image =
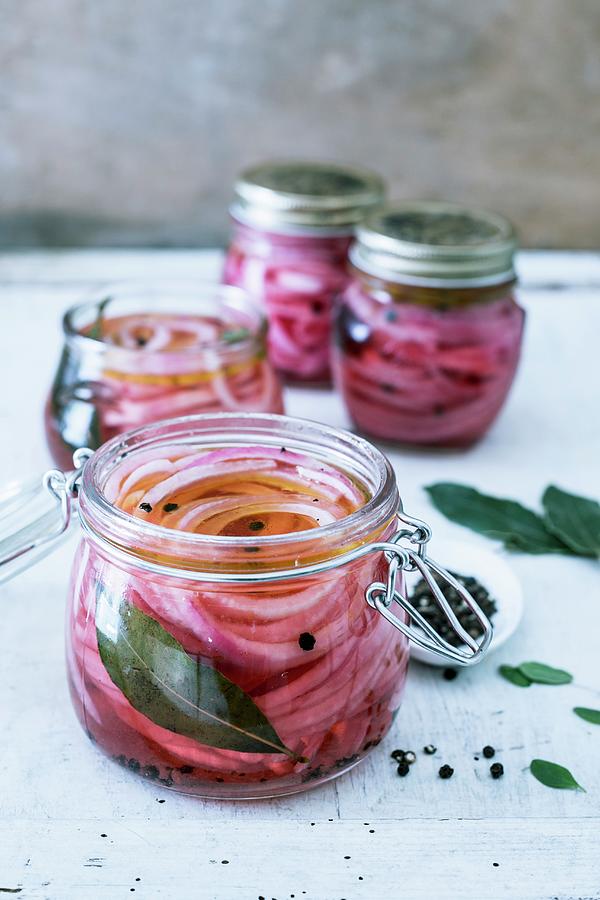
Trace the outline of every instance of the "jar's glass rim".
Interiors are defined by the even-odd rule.
[[[175,279],[168,279],[163,282],[125,281],[110,282],[96,288],[87,298],[70,306],[63,315],[62,326],[65,339],[70,343],[76,343],[90,351],[101,352],[108,350],[131,354],[190,355],[212,349],[222,353],[235,352],[249,348],[258,340],[263,340],[267,330],[267,321],[264,313],[249,293],[240,287],[216,282]],[[201,316],[201,308],[195,310],[193,304],[199,301],[215,302],[214,315],[219,315],[219,304],[250,316],[248,335],[235,340],[220,337],[214,340],[202,341],[192,346],[169,350],[148,350],[143,347],[124,347],[113,345],[92,336],[82,333],[75,323],[77,316],[88,311],[98,310],[104,301],[134,305],[139,301],[139,313],[154,312],[147,304],[163,300],[173,304],[172,310],[165,306],[165,311],[174,315],[194,312]],[[185,310],[178,307],[177,303],[189,306]]]
[[[85,466],[80,493],[80,513],[88,527],[111,544],[116,540],[121,549],[135,546],[140,538],[172,548],[179,559],[188,552],[193,555],[203,548],[212,551],[241,549],[248,545],[248,537],[195,534],[142,521],[117,507],[104,496],[103,484],[112,469],[124,455],[168,442],[170,446],[179,439],[183,446],[202,443],[214,448],[220,436],[224,446],[243,445],[247,440],[275,446],[286,440],[286,446],[295,449],[313,447],[316,453],[330,452],[336,458],[344,456],[348,463],[353,459],[355,467],[362,467],[363,476],[371,475],[370,497],[362,507],[342,519],[314,529],[286,534],[252,537],[252,543],[265,549],[298,548],[318,541],[323,548],[330,546],[335,556],[349,542],[359,543],[383,523],[393,518],[400,505],[394,470],[386,456],[368,441],[349,432],[304,419],[271,414],[235,413],[220,413],[180,417],[141,427],[110,440],[97,451]],[[255,560],[249,561],[248,570],[256,569]]]

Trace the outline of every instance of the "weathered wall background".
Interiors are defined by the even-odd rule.
[[[514,218],[529,246],[597,247],[600,242],[600,0],[271,0],[0,0],[0,245],[46,245],[213,244],[224,240],[231,180],[240,166],[270,156],[305,156],[368,164],[388,176],[394,197],[445,197],[490,205]]]

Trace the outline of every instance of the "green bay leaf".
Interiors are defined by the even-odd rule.
[[[532,661],[522,663],[518,666],[518,670],[531,682],[540,684],[551,685],[561,685],[573,682],[573,676],[564,670],[559,669],[537,662]]]
[[[600,725],[600,710],[582,707],[574,707],[573,712],[579,717],[590,724]]]
[[[268,719],[244,691],[214,668],[200,662],[198,658],[187,653],[179,642],[154,619],[120,597],[110,598],[102,587],[98,585],[96,607],[96,631],[100,657],[111,679],[135,709],[163,728],[213,747],[247,753],[282,753],[296,759],[295,754],[284,746]]]
[[[584,791],[585,789],[578,783],[569,770],[562,766],[545,760],[535,759],[530,764],[530,770],[532,774],[539,782],[548,787],[556,789],[579,790]]]
[[[502,540],[508,549],[536,554],[555,553],[565,553],[570,555],[573,551],[561,540],[548,530],[542,518],[518,502],[483,494],[471,487],[453,483],[436,483],[425,488],[437,509],[449,519],[488,537]]]
[[[569,493],[555,486],[550,485],[544,493],[542,500],[545,512],[545,521],[549,530],[553,533],[577,554],[594,557],[600,557],[600,504],[593,500]]]
[[[501,665],[498,670],[501,675],[512,684],[522,687],[530,687],[532,682],[521,672],[519,668],[507,665]]]

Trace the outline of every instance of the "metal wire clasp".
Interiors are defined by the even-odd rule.
[[[34,482],[17,493],[12,499],[13,504],[21,499],[36,502],[40,506],[40,491],[48,491],[57,501],[56,508],[33,515],[21,526],[13,530],[9,527],[7,536],[0,540],[0,582],[6,580],[26,568],[31,562],[44,556],[69,528],[72,517],[72,504],[78,493],[83,467],[93,453],[92,449],[80,448],[73,455],[74,470],[66,473],[58,469],[53,469],[46,472],[40,482]],[[5,518],[12,514],[14,508],[9,504],[5,511]]]
[[[419,647],[429,650],[444,659],[462,666],[472,665],[480,661],[490,644],[493,634],[493,626],[466,588],[449,572],[427,556],[426,549],[432,534],[431,529],[424,522],[410,517],[403,513],[398,513],[398,518],[403,525],[390,540],[384,552],[388,563],[387,583],[374,582],[367,589],[365,593],[367,603]],[[456,648],[443,638],[400,591],[397,584],[399,571],[419,572],[428,585],[434,598],[464,646]],[[476,617],[482,629],[482,637],[477,641],[463,628],[436,580],[434,574],[442,577],[459,595]],[[409,622],[405,622],[392,612],[391,608],[394,601],[408,613]],[[411,546],[400,547],[398,542],[407,538]]]

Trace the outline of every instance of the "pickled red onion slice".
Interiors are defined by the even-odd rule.
[[[156,351],[177,351],[185,349],[196,349],[207,344],[217,342],[232,327],[222,319],[185,314],[137,313],[128,315],[105,317],[100,321],[100,338],[104,343],[129,349],[144,349],[149,352]],[[83,333],[89,332],[94,326],[90,326]]]
[[[334,355],[335,378],[351,416],[359,428],[374,436],[410,443],[459,445],[472,442],[482,435],[492,423],[504,402],[513,380],[519,357],[523,325],[523,312],[510,296],[468,306],[440,310],[411,303],[379,302],[354,283],[346,292],[337,322],[338,342]]]
[[[346,474],[332,465],[286,448],[251,446],[199,451],[170,447],[171,455],[165,454],[164,449],[142,452],[137,468],[126,457],[112,472],[104,488],[108,501],[144,521],[188,532],[228,536],[252,536],[254,540],[269,535],[291,533],[325,526],[350,514],[366,503],[366,492]]]
[[[331,318],[334,303],[348,282],[347,251],[351,239],[347,236],[327,236],[301,235],[295,238],[283,235],[256,233],[236,223],[236,235],[226,258],[224,277],[226,283],[242,287],[263,302],[269,321],[269,354],[276,368],[291,378],[303,381],[321,381],[329,379]]]

